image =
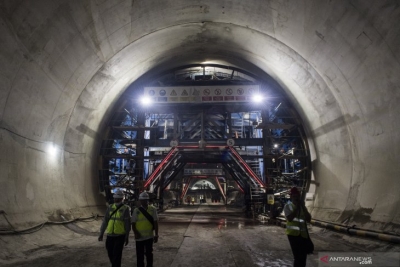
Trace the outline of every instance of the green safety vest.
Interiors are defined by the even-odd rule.
[[[286,229],[285,231],[287,235],[295,236],[299,236],[300,235],[304,238],[308,238],[308,232],[306,228],[305,213],[304,215],[303,209],[301,209],[299,217],[295,217],[291,222],[287,221],[286,225]],[[291,205],[289,207],[291,211],[293,211],[295,206],[292,202],[287,205]]]
[[[121,235],[126,233],[125,228],[124,214],[127,208],[130,208],[126,205],[122,204],[123,206],[118,209],[118,211],[113,214],[111,218],[109,218],[108,224],[106,230],[107,234],[112,234]],[[110,207],[109,216],[114,212],[118,205],[114,204],[113,203]]]
[[[137,216],[137,220],[135,224],[137,230],[140,234],[142,239],[143,238],[148,237],[153,237],[153,225],[148,220],[137,207],[134,212],[136,212]],[[147,212],[151,215],[153,214],[155,207],[150,205],[149,205],[147,209]]]

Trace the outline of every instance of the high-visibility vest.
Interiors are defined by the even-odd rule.
[[[153,226],[149,220],[142,214],[138,208],[136,208],[134,212],[136,212],[137,216],[137,220],[135,224],[137,231],[140,233],[141,237],[152,237],[153,235]],[[147,212],[151,215],[153,214],[155,207],[150,205],[149,205],[147,209]]]
[[[118,209],[109,219],[106,231],[108,235],[109,234],[112,234],[121,235],[126,233],[125,228],[124,214],[127,208],[129,209],[130,208],[126,205],[122,204],[123,206]],[[113,203],[110,207],[109,216],[114,212],[118,205],[114,204]]]
[[[301,209],[300,214],[295,217],[291,222],[287,221],[286,226],[286,231],[285,231],[287,235],[295,236],[299,236],[300,235],[304,238],[308,238],[308,232],[306,228],[307,226],[306,227],[305,215],[303,209]],[[293,203],[288,203],[289,207],[290,210],[293,211],[295,207]]]

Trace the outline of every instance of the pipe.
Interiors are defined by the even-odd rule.
[[[362,229],[358,229],[354,227],[347,227],[332,223],[323,222],[318,220],[312,219],[310,224],[328,229],[346,233],[350,235],[354,235],[371,238],[377,239],[389,242],[398,243],[400,243],[400,236],[393,235],[389,234],[385,234],[374,231],[366,230]]]
[[[316,219],[311,219],[311,224],[315,226],[324,228],[330,230],[347,233],[349,235],[354,235],[363,237],[376,239],[380,240],[400,244],[400,236],[384,233],[379,232],[372,230],[361,229],[353,227],[345,226],[333,223],[324,222]],[[276,220],[276,224],[283,227],[286,227],[286,219],[277,216]]]
[[[377,233],[381,234],[385,234],[389,235],[400,236],[397,234],[384,231],[373,230],[358,228],[354,225],[349,228],[351,228],[359,230],[368,231]],[[313,220],[324,223],[328,223],[345,227],[349,227],[348,225],[341,223],[334,223],[322,220],[316,219]]]

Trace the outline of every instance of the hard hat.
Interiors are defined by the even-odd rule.
[[[292,187],[290,190],[289,195],[300,195],[300,192],[297,187]]]
[[[122,199],[124,198],[124,195],[122,190],[118,189],[114,192],[113,197],[113,198]]]
[[[149,196],[147,192],[142,192],[139,196],[139,200],[149,200]]]

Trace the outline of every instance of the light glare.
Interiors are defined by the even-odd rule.
[[[57,147],[53,144],[49,144],[48,147],[48,152],[51,156],[55,156],[57,153]]]
[[[253,102],[260,103],[263,99],[262,95],[258,94],[255,95],[254,94],[252,98]]]
[[[140,102],[144,105],[150,105],[152,101],[150,97],[146,96],[142,96],[144,97],[141,97]]]

